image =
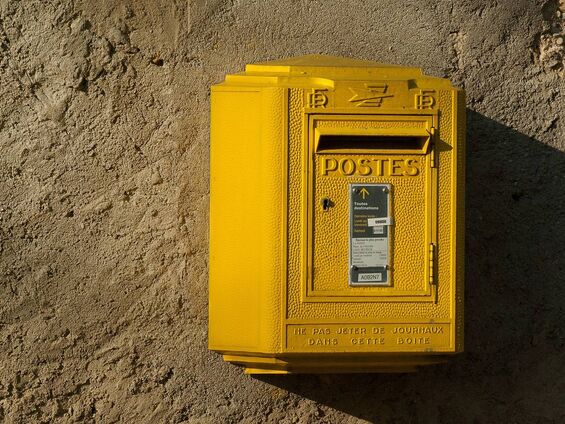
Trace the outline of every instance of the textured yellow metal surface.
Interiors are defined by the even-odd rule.
[[[337,372],[381,372],[413,370],[415,366],[444,361],[447,355],[462,351],[463,335],[464,94],[446,80],[422,75],[419,69],[325,56],[309,56],[247,66],[244,73],[227,76],[225,82],[212,87],[211,157],[209,347],[223,354],[225,360],[245,366],[248,373]],[[387,190],[391,225],[386,228],[388,248],[378,251],[389,262],[385,274],[364,274],[372,278],[387,276],[383,282],[355,286],[352,258],[352,184],[372,184]],[[356,215],[361,224],[372,215]]]

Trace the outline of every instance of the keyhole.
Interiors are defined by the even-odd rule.
[[[328,198],[322,198],[321,200],[321,204],[324,211],[327,211],[331,206],[331,200]]]

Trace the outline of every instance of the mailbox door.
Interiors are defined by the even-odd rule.
[[[391,115],[327,115],[310,115],[308,122],[309,181],[308,188],[308,250],[305,301],[430,301],[434,295],[433,282],[433,256],[436,243],[436,202],[437,178],[435,168],[434,127],[437,118],[432,115],[405,116]]]

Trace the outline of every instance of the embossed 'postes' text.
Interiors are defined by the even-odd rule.
[[[393,159],[386,159],[360,158],[356,159],[350,158],[330,158],[321,159],[320,174],[323,176],[354,176],[381,176],[390,177],[417,176],[420,172],[420,161],[415,158]]]

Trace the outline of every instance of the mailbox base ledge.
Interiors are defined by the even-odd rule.
[[[383,354],[371,355],[358,355],[354,354],[301,356],[260,356],[235,354],[223,354],[223,360],[244,367],[246,374],[326,374],[349,373],[404,373],[417,371],[420,366],[446,363],[451,355],[447,354],[437,354],[431,355],[403,353],[398,355],[387,355]]]

